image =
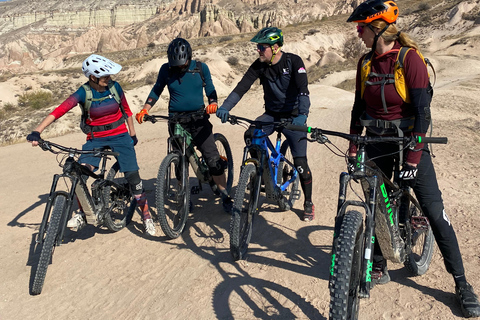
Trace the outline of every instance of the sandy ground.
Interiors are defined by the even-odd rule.
[[[233,262],[230,255],[228,230],[230,219],[206,186],[199,195],[193,195],[194,211],[190,215],[184,233],[177,240],[168,240],[157,224],[157,237],[145,236],[138,214],[127,228],[116,233],[90,226],[77,233],[68,231],[63,245],[56,248],[41,295],[31,297],[32,269],[38,258],[35,241],[53,174],[61,171],[54,155],[23,143],[0,148],[0,213],[0,284],[0,319],[328,319],[329,294],[328,287],[329,256],[338,187],[338,175],[344,168],[344,161],[319,144],[310,144],[308,152],[310,165],[314,176],[313,192],[317,218],[309,224],[299,220],[303,199],[299,200],[292,211],[280,212],[276,205],[264,200],[256,220],[248,256],[245,261]],[[479,176],[479,82],[478,57],[448,57],[439,55],[435,57],[438,80],[433,103],[434,135],[449,137],[449,144],[434,147],[436,170],[445,201],[446,210],[456,230],[464,260],[468,280],[480,293],[480,205],[477,196],[480,181]],[[371,299],[361,301],[360,319],[457,319],[462,315],[455,299],[453,279],[445,270],[442,258],[437,248],[429,271],[422,277],[410,277],[402,265],[390,264],[392,282],[372,289]],[[311,85],[312,112],[308,120],[309,125],[331,130],[347,131],[353,94],[327,86]],[[139,141],[137,155],[152,211],[156,212],[154,196],[156,174],[160,163],[166,153],[166,123],[136,125]],[[215,117],[213,121],[215,130],[226,135],[234,152],[236,186],[243,143],[243,127],[222,124]],[[261,93],[252,89],[231,113],[254,118],[262,113]],[[84,140],[84,134],[78,133],[50,139],[55,142],[79,148]],[[340,149],[345,150],[348,145],[345,141],[331,139]]]

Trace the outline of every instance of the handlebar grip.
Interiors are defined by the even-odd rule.
[[[418,142],[424,143],[428,143],[443,144],[447,144],[448,140],[448,138],[446,137],[423,137],[425,138],[420,138],[422,139]]]
[[[311,127],[303,126],[294,125],[290,124],[287,124],[285,127],[286,129],[294,131],[307,132],[311,132]]]
[[[119,152],[107,151],[103,151],[104,154],[110,156],[118,157],[120,154]]]

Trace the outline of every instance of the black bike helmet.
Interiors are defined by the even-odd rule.
[[[250,41],[255,43],[268,44],[272,46],[276,43],[280,44],[279,45],[279,46],[283,46],[283,35],[282,31],[278,28],[274,27],[265,27],[260,30]]]
[[[362,22],[367,24],[375,20],[382,19],[388,24],[394,23],[397,19],[399,14],[399,10],[397,5],[394,1],[388,0],[367,0],[358,6],[347,20],[347,22]]]
[[[190,45],[185,39],[181,38],[175,38],[169,45],[167,52],[168,60],[170,67],[180,66],[184,65],[191,60],[192,56],[192,50]]]

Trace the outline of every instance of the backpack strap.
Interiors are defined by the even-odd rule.
[[[196,74],[194,73],[199,73],[201,77],[202,81],[202,86],[205,87],[206,85],[205,79],[204,76],[202,67],[202,63],[200,61],[196,60],[195,59],[195,64],[196,64],[194,69],[193,70],[189,69],[186,71],[189,73]]]
[[[98,132],[110,130],[118,127],[123,124],[128,117],[124,108],[117,90],[116,90],[114,81],[110,81],[108,85],[108,90],[110,91],[110,95],[100,98],[93,98],[93,94],[90,86],[86,84],[82,85],[85,91],[86,95],[85,101],[84,105],[80,104],[82,108],[81,128],[83,132],[87,134],[90,133],[92,137],[94,132]],[[101,101],[105,100],[113,97],[118,104],[120,109],[122,113],[122,117],[118,120],[112,123],[104,125],[98,126],[93,126],[86,124],[86,120],[91,118],[89,112],[92,102]]]

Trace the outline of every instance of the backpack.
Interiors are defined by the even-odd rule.
[[[86,134],[91,134],[92,138],[94,137],[94,132],[104,131],[113,129],[123,124],[128,117],[123,106],[119,95],[114,85],[115,82],[110,81],[108,88],[110,95],[97,99],[93,98],[93,94],[90,86],[86,84],[82,85],[86,93],[85,103],[80,105],[82,109],[82,113],[80,125],[81,130]],[[118,103],[123,116],[118,120],[110,124],[98,126],[92,126],[87,124],[85,120],[90,119],[90,114],[89,112],[92,102],[102,101],[113,96],[117,103]]]
[[[436,79],[436,74],[432,64],[427,58],[424,58],[420,51],[414,49],[409,47],[401,47],[398,53],[394,68],[394,74],[379,75],[371,72],[371,59],[374,52],[370,52],[366,54],[362,62],[361,69],[361,81],[362,85],[361,90],[361,95],[362,99],[366,85],[383,84],[381,85],[394,83],[397,92],[404,102],[410,103],[409,92],[405,82],[405,74],[404,61],[407,54],[410,50],[414,50],[420,57],[427,67],[430,66],[434,74],[434,79]],[[384,81],[372,82],[368,80],[371,75],[378,76],[384,76]],[[429,80],[428,88],[428,92],[430,95],[430,102],[433,95],[433,86]],[[386,109],[385,104],[384,107]]]
[[[185,72],[196,74],[194,73],[199,73],[202,80],[202,86],[205,87],[206,85],[205,78],[203,73],[202,64],[200,61],[196,60],[195,61],[195,68],[193,69],[189,69]],[[170,68],[168,74],[167,79],[167,83],[168,83],[171,76],[172,76],[171,70]]]

